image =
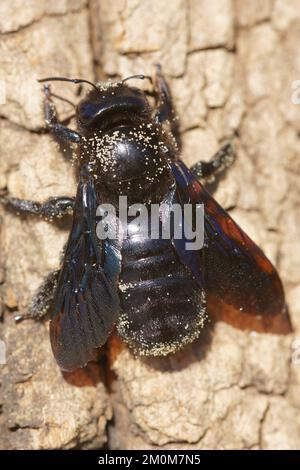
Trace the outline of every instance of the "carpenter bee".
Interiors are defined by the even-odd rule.
[[[50,311],[50,337],[53,352],[60,369],[71,370],[84,366],[95,357],[96,350],[105,344],[115,326],[120,337],[139,355],[158,356],[175,352],[198,337],[209,317],[226,321],[238,327],[262,332],[289,333],[291,326],[285,304],[283,288],[275,268],[258,247],[220,206],[198,180],[208,177],[227,166],[233,155],[232,146],[227,144],[208,162],[200,162],[189,168],[180,159],[180,139],[169,87],[158,65],[153,79],[142,75],[128,77],[122,81],[95,84],[86,80],[51,77],[44,80],[44,113],[47,127],[56,138],[76,144],[79,149],[75,159],[78,165],[79,180],[76,198],[56,197],[43,203],[6,197],[4,201],[6,205],[21,212],[44,215],[52,219],[73,211],[73,223],[60,268],[48,276],[34,297],[28,315],[40,318],[45,312]],[[160,229],[155,240],[137,226],[133,218],[127,234],[116,239],[100,239],[97,235],[97,225],[102,216],[96,213],[100,204],[116,204],[120,195],[126,196],[130,205],[141,203],[147,207],[164,201],[164,214],[160,213],[161,226],[171,204],[186,205],[204,205],[204,243],[202,249],[188,250],[184,238],[176,238],[172,229],[169,238],[163,237]],[[55,80],[89,84],[91,89],[76,107],[77,130],[72,130],[59,122],[49,83]],[[131,78],[150,80],[151,90],[147,92],[127,84]],[[119,215],[116,211],[116,217],[110,220],[109,225],[116,225]]]

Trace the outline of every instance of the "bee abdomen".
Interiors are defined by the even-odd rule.
[[[122,311],[117,325],[118,333],[136,352],[142,355],[165,355],[178,350],[188,343],[193,341],[199,334],[206,320],[204,293],[190,273],[180,262],[171,244],[165,245],[165,241],[161,240],[163,250],[158,249],[159,243],[155,244],[157,249],[139,250],[143,257],[139,259],[127,259],[125,250],[123,257],[123,268],[121,273],[119,285]],[[131,248],[129,243],[127,249]]]

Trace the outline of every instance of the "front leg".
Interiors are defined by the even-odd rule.
[[[190,169],[194,176],[199,179],[202,178],[207,178],[215,176],[215,174],[222,171],[233,163],[235,156],[234,149],[232,143],[228,142],[213,156],[209,162],[205,162],[201,161],[196,163],[197,164],[192,165]]]
[[[181,142],[179,124],[176,114],[169,86],[162,72],[161,66],[158,63],[156,66],[156,71],[154,79],[154,94],[156,98],[156,109],[155,120],[160,123],[169,122],[172,134],[174,138],[179,149],[181,149]]]
[[[43,91],[45,96],[44,101],[44,111],[45,123],[48,129],[53,133],[55,137],[62,141],[75,143],[79,144],[82,138],[80,134],[59,123],[58,121],[56,108],[51,98],[51,93],[49,85],[44,85]]]
[[[72,213],[75,199],[70,197],[59,197],[48,199],[46,202],[42,203],[30,200],[26,200],[5,196],[7,197],[2,197],[0,201],[9,209],[13,210],[20,214],[29,214],[38,215],[47,219],[60,218],[68,214]]]

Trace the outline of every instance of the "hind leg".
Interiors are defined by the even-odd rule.
[[[39,321],[44,319],[48,313],[52,302],[57,284],[59,274],[60,270],[55,270],[50,272],[40,286],[34,295],[30,303],[26,314],[15,316],[15,321],[21,321],[25,319],[34,319]]]

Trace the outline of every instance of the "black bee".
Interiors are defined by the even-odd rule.
[[[158,65],[155,77],[133,76],[119,82],[94,84],[85,80],[51,77],[41,81],[62,80],[77,83],[87,82],[92,88],[76,108],[77,132],[59,124],[49,85],[45,85],[45,118],[48,129],[58,138],[78,145],[79,180],[76,198],[58,197],[48,200],[44,204],[7,197],[4,203],[18,211],[44,215],[51,219],[73,211],[73,223],[60,269],[49,275],[35,296],[29,310],[29,316],[40,317],[49,310],[51,315],[50,336],[54,356],[62,370],[72,370],[85,365],[95,357],[96,350],[104,344],[115,326],[120,337],[140,355],[165,355],[176,351],[199,336],[208,316],[225,320],[238,327],[286,334],[291,328],[285,305],[282,284],[274,267],[263,253],[201,185],[198,179],[207,177],[226,166],[232,158],[231,144],[227,144],[208,162],[199,162],[190,169],[180,160],[179,149],[180,140],[169,89]],[[129,205],[142,202],[147,206],[161,203],[204,204],[204,247],[197,251],[186,249],[185,239],[163,238],[161,232],[157,239],[151,239],[133,223],[126,237],[121,240],[100,240],[97,236],[97,207],[103,203],[117,204],[119,195],[127,195]],[[150,94],[154,98],[155,106],[151,107],[145,91],[127,85],[130,78],[149,78],[153,86]]]

